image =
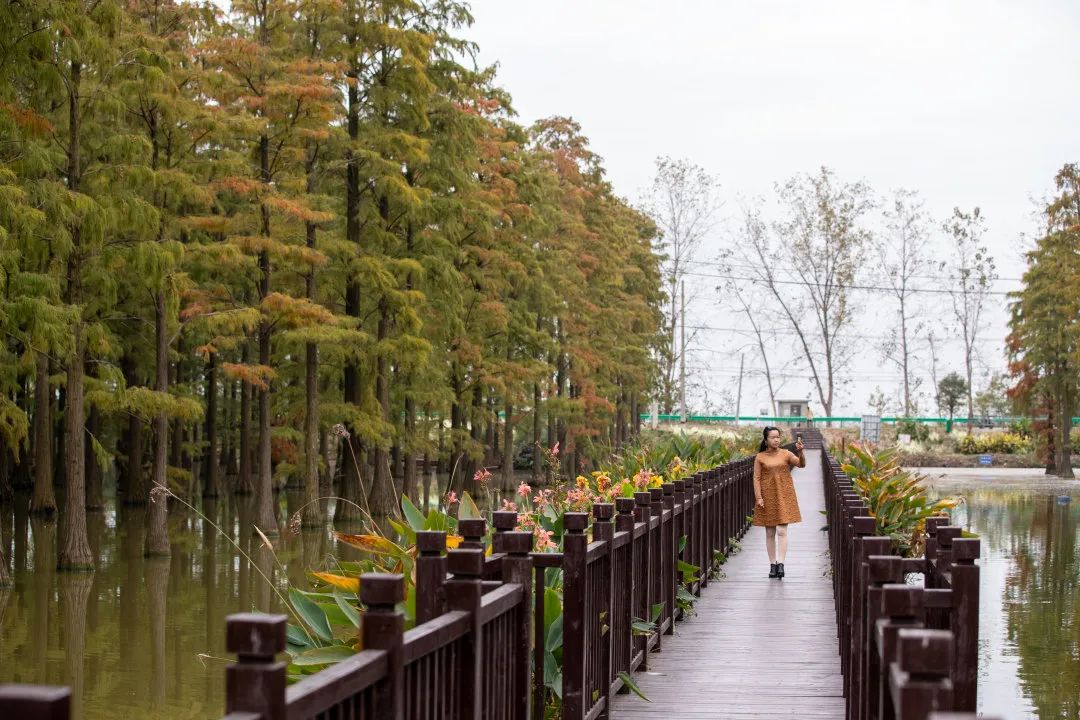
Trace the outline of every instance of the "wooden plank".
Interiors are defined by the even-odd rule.
[[[742,549],[723,566],[726,577],[705,587],[692,616],[675,625],[674,634],[664,639],[661,652],[649,654],[649,671],[634,673],[634,681],[651,702],[646,702],[631,694],[614,695],[610,716],[614,720],[729,718],[735,720],[782,718],[842,718],[845,711],[832,586],[827,574],[827,538],[822,532],[824,503],[819,450],[807,450],[807,468],[793,471],[803,522],[790,527],[784,580],[769,579],[764,528],[752,528],[742,540]]]

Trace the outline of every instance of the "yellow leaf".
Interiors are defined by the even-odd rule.
[[[454,549],[458,548],[463,540],[463,536],[453,535],[448,535],[446,538],[446,545],[447,549]]]
[[[359,578],[343,576],[325,572],[311,572],[312,575],[337,588],[355,593],[359,593]]]
[[[396,557],[404,555],[405,551],[400,547],[391,541],[378,535],[362,534],[358,535],[334,532],[334,536],[341,542],[367,552]]]

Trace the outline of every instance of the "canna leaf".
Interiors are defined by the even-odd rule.
[[[359,592],[359,578],[333,574],[326,572],[313,572],[310,574],[331,585],[332,587],[351,592],[355,594]]]

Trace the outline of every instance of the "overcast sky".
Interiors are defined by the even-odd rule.
[[[943,218],[952,208],[980,206],[988,220],[986,241],[999,262],[999,291],[1015,289],[1022,270],[1021,235],[1037,231],[1036,202],[1050,191],[1054,173],[1064,162],[1080,162],[1080,93],[1076,92],[1080,55],[1080,3],[1075,0],[874,2],[870,0],[796,2],[742,1],[548,0],[539,4],[502,0],[472,0],[475,24],[467,34],[480,45],[482,63],[499,63],[501,84],[510,91],[523,123],[558,113],[576,118],[604,161],[616,192],[634,201],[650,182],[655,156],[688,158],[719,177],[727,203],[725,215],[734,218],[737,198],[770,194],[773,183],[827,164],[844,180],[864,180],[881,194],[899,186],[920,192],[934,217]],[[710,388],[711,401],[734,388],[744,336],[725,330],[698,333],[688,360]],[[854,359],[850,374],[855,380],[833,411],[860,414],[876,385],[890,393],[897,381],[869,348]],[[997,296],[981,348],[988,368],[1003,368],[1004,300]],[[743,326],[721,312],[711,289],[699,294],[689,315],[694,324],[731,328]],[[741,410],[747,415],[767,406],[767,396],[761,378],[746,379]],[[880,312],[863,312],[857,332],[871,335],[884,329]],[[811,388],[805,377],[790,377],[780,394],[806,398]],[[722,222],[701,258],[710,261],[726,241]],[[945,356],[944,369],[962,370],[958,343]],[[760,366],[758,359],[747,353],[747,368]]]

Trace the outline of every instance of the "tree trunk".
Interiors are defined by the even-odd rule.
[[[94,561],[89,547],[87,535],[85,499],[85,449],[84,399],[85,329],[80,319],[74,327],[75,352],[69,357],[67,373],[67,405],[65,410],[66,460],[66,473],[68,481],[61,537],[61,546],[58,557],[58,570],[94,570]],[[71,274],[74,286],[71,298],[76,304],[81,301],[76,272]]]
[[[267,535],[277,534],[278,530],[273,497],[271,456],[271,421],[270,388],[268,379],[266,387],[260,387],[258,393],[259,411],[258,470],[258,479],[256,485],[255,525]],[[269,367],[271,360],[271,329],[268,322],[264,320],[259,329],[259,363]],[[269,275],[269,258],[264,252],[264,277]]]
[[[374,457],[374,480],[369,499],[370,510],[373,516],[380,517],[394,515],[401,501],[398,495],[388,468],[388,452],[381,443],[375,446]],[[390,423],[390,411],[388,361],[384,354],[380,353],[376,360],[376,397],[379,403],[380,417],[384,423]],[[380,345],[389,335],[390,320],[388,307],[383,303],[380,308],[380,315],[377,328],[377,341]]]
[[[1060,477],[1069,479],[1074,478],[1074,472],[1072,467],[1071,448],[1071,431],[1072,407],[1070,394],[1067,389],[1061,394],[1059,414],[1059,436],[1057,444],[1057,464]]]
[[[239,457],[239,463],[236,490],[238,494],[251,494],[254,490],[254,479],[252,471],[252,450],[251,445],[252,387],[250,383],[241,381]],[[250,342],[245,340],[241,356],[241,363],[247,365],[250,361]]]
[[[364,516],[357,505],[363,505],[363,471],[361,465],[363,457],[363,447],[354,433],[350,433],[349,437],[344,439],[342,453],[341,497],[347,502],[337,501],[333,520],[346,522],[355,520]],[[360,369],[354,362],[350,362],[344,368],[343,385],[345,403],[359,410],[361,403]],[[360,285],[351,280],[346,286],[345,303],[346,316],[360,318]],[[353,179],[352,166],[349,166],[349,202],[359,202],[352,199],[351,186]],[[351,226],[347,214],[347,236]],[[357,224],[356,232],[358,241],[359,229]]]
[[[60,546],[57,565],[59,569],[82,570],[94,570],[94,563],[87,537],[85,498],[85,478],[84,371],[86,356],[86,330],[80,310],[73,327],[74,349],[68,360],[65,394],[64,431],[67,485]],[[69,100],[69,116],[67,162],[67,179],[69,192],[79,193],[81,176],[80,123],[81,64],[73,59],[70,63],[71,76],[68,84]],[[67,280],[66,299],[70,305],[78,308],[82,302],[82,261],[81,228],[77,220],[71,231],[71,247],[67,264]],[[69,648],[69,657],[77,653],[80,670],[77,691],[81,697],[81,649]],[[82,593],[82,612],[84,615],[86,593]],[[72,638],[72,642],[81,644],[81,639]],[[88,580],[85,585],[87,593],[90,585]],[[82,638],[81,626],[77,637]]]
[[[514,431],[513,414],[514,408],[508,397],[504,409],[502,473],[503,478],[502,489],[511,497],[515,489],[514,480]]]
[[[33,422],[34,440],[34,485],[30,508],[32,514],[53,515],[57,509],[53,484],[52,454],[53,450],[53,430],[51,416],[51,406],[52,396],[49,383],[49,359],[45,353],[39,352],[35,354],[35,410]]]
[[[404,467],[402,488],[407,490],[414,500],[419,502],[420,496],[420,487],[417,476],[416,455],[416,425],[415,418],[416,412],[415,401],[411,394],[405,396],[405,436],[403,445],[404,459]]]
[[[304,499],[302,517],[302,524],[307,527],[321,527],[324,522],[321,505],[319,501],[319,450],[318,397],[318,347],[313,343],[307,343],[305,350],[305,395],[306,399],[305,420],[305,438]],[[314,269],[309,277],[309,295],[314,295],[313,281]]]
[[[168,495],[167,462],[169,446],[169,422],[165,412],[159,412],[154,418],[154,447],[152,477],[148,511],[146,517],[145,556],[165,556],[171,553],[167,529]],[[168,394],[169,386],[168,333],[165,291],[160,289],[155,295],[155,391]]]
[[[533,388],[533,416],[532,439],[532,462],[531,475],[534,488],[539,485],[541,481],[542,462],[540,449],[542,421],[541,416],[541,389],[539,383],[534,383]]]
[[[95,440],[100,443],[102,427],[101,411],[93,405],[88,414],[85,452],[86,484],[86,509],[94,511],[100,510],[104,508],[103,494],[103,471],[92,444]]]
[[[203,497],[218,497],[221,492],[220,467],[218,459],[217,410],[218,396],[216,363],[217,359],[216,353],[210,353],[207,362],[205,375],[207,387],[206,394],[207,398],[205,420],[206,448],[204,455],[203,479],[204,477]]]

